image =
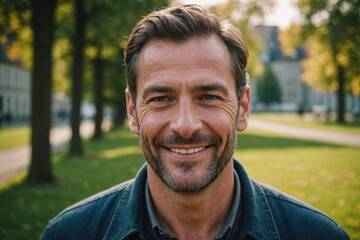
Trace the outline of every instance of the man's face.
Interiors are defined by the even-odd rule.
[[[236,144],[236,131],[245,129],[247,124],[249,105],[249,90],[246,90],[243,100],[239,103],[236,96],[235,80],[231,71],[230,56],[224,43],[217,36],[213,35],[208,38],[200,39],[192,39],[181,44],[164,41],[152,41],[146,44],[140,53],[137,84],[137,98],[135,107],[131,100],[131,96],[127,90],[128,112],[131,130],[140,135],[140,144],[145,158],[154,171],[149,173],[149,179],[152,173],[175,192],[194,192],[202,190],[208,186],[216,179],[232,158]]]

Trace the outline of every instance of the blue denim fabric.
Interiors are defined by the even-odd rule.
[[[252,180],[238,161],[234,161],[235,170],[240,178],[241,188],[241,205],[239,213],[241,218],[237,231],[228,239],[260,239],[273,240],[277,239],[306,240],[315,240],[350,239],[341,227],[323,213],[304,203],[276,190]],[[148,234],[149,228],[149,221],[145,202],[146,164],[139,172],[134,180],[128,181],[80,202],[66,209],[49,222],[40,239],[151,239]]]

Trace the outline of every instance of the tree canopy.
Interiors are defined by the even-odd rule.
[[[301,45],[305,46],[308,52],[308,57],[303,63],[304,73],[302,77],[305,82],[320,90],[325,90],[337,92],[338,104],[337,112],[338,122],[344,122],[344,99],[345,93],[360,94],[360,70],[359,66],[360,60],[360,37],[359,0],[318,1],[306,0],[298,0],[297,5],[304,19],[303,25],[297,26],[293,26],[287,33],[288,37],[284,40],[294,47]]]
[[[265,103],[263,104],[268,105],[272,103],[279,103],[281,100],[281,89],[277,79],[275,75],[272,70],[270,65],[266,65],[264,71],[263,75],[259,78],[257,80],[256,90],[257,96],[260,102]]]

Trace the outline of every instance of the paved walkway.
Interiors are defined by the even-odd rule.
[[[254,128],[261,129],[290,136],[301,139],[314,140],[329,143],[344,145],[356,147],[360,147],[360,134],[343,133],[339,132],[319,130],[293,126],[286,125],[265,121],[254,119],[250,119],[249,123],[249,127]]]
[[[360,147],[360,134],[356,134],[333,132],[309,129],[300,127],[279,124],[253,119],[251,119],[249,123],[249,127],[270,131],[302,139],[315,140],[330,143],[345,145],[349,146]],[[30,159],[30,147],[28,146],[21,147],[3,151],[0,152],[0,183],[4,182],[19,172],[24,170],[28,167]],[[66,147],[71,135],[71,129],[67,126],[55,127],[51,132],[51,143],[53,147],[52,151],[57,151]],[[81,135],[85,138],[89,138],[92,134],[94,130],[94,126],[92,122],[84,122],[81,127]]]
[[[6,150],[0,152],[0,183],[6,182],[10,178],[16,174],[28,168],[30,161],[30,148],[29,144],[24,146],[10,149]],[[69,126],[65,125],[63,126],[59,126],[52,129],[50,135],[50,140],[52,147],[52,152],[58,151],[67,147],[71,134],[71,130]],[[92,121],[87,121],[82,123],[80,130],[82,137],[86,139],[92,136],[94,129],[94,125]]]

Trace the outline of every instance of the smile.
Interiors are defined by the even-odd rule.
[[[181,154],[190,154],[197,153],[204,150],[206,148],[204,147],[199,147],[197,148],[184,149],[174,148],[170,148],[170,151]]]

